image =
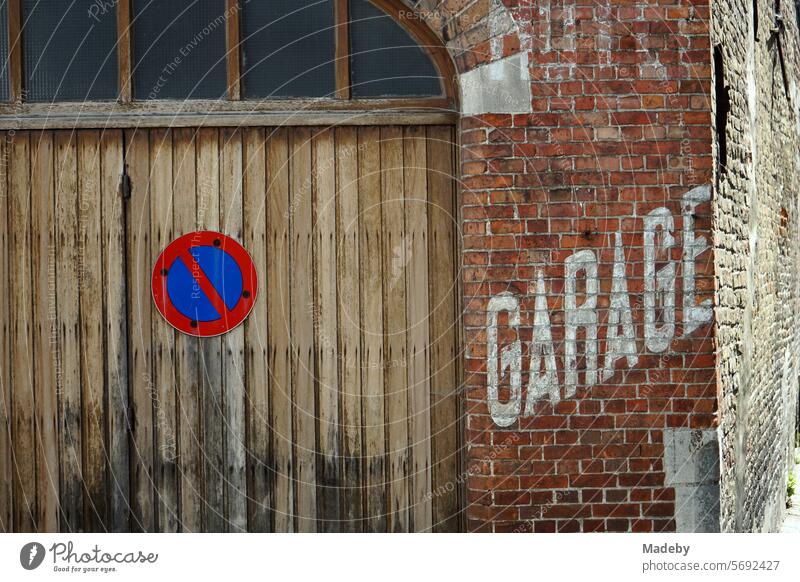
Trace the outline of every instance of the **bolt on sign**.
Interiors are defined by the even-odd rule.
[[[609,300],[605,348],[601,363],[598,351],[598,301],[599,293],[598,260],[595,250],[579,250],[564,260],[564,398],[576,396],[579,377],[578,358],[582,355],[586,361],[584,380],[586,387],[612,379],[620,359],[631,369],[637,364],[639,352],[633,322],[621,233],[615,234],[613,277]],[[494,423],[501,427],[511,426],[521,415],[532,416],[537,400],[547,399],[554,404],[560,402],[562,393],[559,378],[543,273],[539,271],[535,286],[533,336],[529,352],[529,381],[523,410],[522,386],[523,352],[519,338],[500,349],[498,343],[499,313],[507,312],[509,329],[517,330],[521,322],[520,299],[507,291],[492,297],[487,308],[487,397],[489,410]],[[666,207],[658,207],[644,217],[644,348],[653,354],[667,351],[676,333],[675,320],[677,261],[671,258],[658,269],[656,254],[668,254],[676,245],[673,215]],[[698,205],[710,200],[710,186],[704,185],[684,193],[681,206],[683,227],[682,278],[683,337],[688,336],[713,318],[710,298],[697,304],[695,286],[695,260],[710,247],[704,236],[696,237],[694,230],[694,211]],[[509,377],[510,397],[502,403],[499,396],[499,380],[507,373]],[[584,300],[578,305],[578,277],[585,280]],[[577,341],[580,327],[585,331],[585,342]],[[579,344],[584,346],[583,354],[578,353]]]
[[[203,231],[185,234],[167,246],[157,260],[152,272],[152,291],[155,304],[164,319],[176,329],[188,335],[199,337],[214,337],[228,332],[243,322],[249,314],[255,302],[257,293],[257,274],[251,257],[239,243],[223,234],[211,231]]]

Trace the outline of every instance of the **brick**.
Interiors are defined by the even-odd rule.
[[[681,0],[664,3],[582,2],[568,10],[556,5],[546,15],[520,0],[503,0],[531,41],[531,112],[468,117],[461,121],[463,259],[467,392],[471,404],[468,458],[479,460],[506,431],[527,436],[491,464],[488,472],[469,477],[469,491],[491,490],[495,512],[486,511],[481,519],[494,520],[491,531],[673,531],[679,526],[674,489],[666,487],[664,430],[709,430],[737,424],[736,393],[783,394],[782,378],[798,377],[800,313],[795,282],[798,257],[784,250],[798,245],[794,194],[800,186],[790,153],[800,146],[793,110],[767,56],[747,61],[750,19],[740,17],[751,8],[742,0],[718,4]],[[766,469],[747,472],[756,486],[737,492],[733,464],[748,462],[736,441],[736,430],[719,435],[722,448],[721,528],[730,530],[737,521],[757,530],[776,528],[757,508],[771,494],[777,516],[782,502],[774,475],[784,475],[785,445],[776,434],[777,419],[794,416],[779,399],[763,396],[749,404],[747,426],[759,426],[748,445]],[[650,351],[643,338],[645,273],[644,216],[663,208],[672,216],[675,247],[657,256],[659,269],[670,258],[676,265],[675,333],[664,352]],[[502,431],[491,418],[487,398],[487,308],[492,294],[511,293],[521,305],[519,329],[498,331],[499,348],[522,341],[520,417]],[[578,384],[574,395],[566,394],[566,261],[578,251],[589,251],[598,259],[598,379],[588,386],[585,327],[576,328]],[[693,209],[694,232],[715,245],[695,260],[695,302],[713,300],[714,318],[683,337],[683,195],[695,186],[710,185],[720,179],[711,200]],[[525,415],[538,273],[545,278],[547,305],[558,370],[559,404],[541,399]],[[636,337],[637,363],[631,369],[621,357],[608,378],[602,376],[610,311],[615,237],[619,230],[623,244],[626,280]],[[487,25],[457,31],[454,23],[481,13],[477,2],[452,0],[436,4],[455,45],[466,52],[459,66],[469,66],[525,48],[505,29],[492,42]],[[711,47],[721,43],[727,64],[725,81],[733,94],[728,129],[728,171],[719,174],[716,162]],[[748,101],[737,91],[751,81],[774,83],[756,90],[759,107],[774,111],[770,120],[752,128]],[[757,260],[750,257],[748,243],[751,216],[759,231]],[[758,212],[751,208],[746,185],[759,177]],[[585,272],[576,277],[576,305],[581,305],[586,289]],[[791,52],[787,69],[794,82],[799,59]],[[510,397],[507,372],[500,383],[501,401]],[[786,18],[787,34],[798,34],[794,15]],[[742,346],[746,340],[756,344],[745,362]],[[715,30],[709,31],[710,10],[714,10]],[[480,520],[467,509],[471,527]],[[503,314],[501,327],[508,328],[508,314]],[[779,229],[785,211],[785,233]],[[608,24],[598,16],[608,12]]]

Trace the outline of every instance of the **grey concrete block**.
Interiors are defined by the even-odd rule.
[[[467,115],[477,115],[489,113],[526,113],[532,111],[531,84],[527,53],[523,52],[479,67],[460,76],[460,83],[462,99],[462,114]]]
[[[667,429],[664,433],[664,458],[666,478],[665,486],[674,487],[676,494],[676,527],[679,532],[716,532],[720,530],[719,516],[720,506],[719,473],[719,450],[717,430]]]

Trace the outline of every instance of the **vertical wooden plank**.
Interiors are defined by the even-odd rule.
[[[356,129],[352,127],[336,128],[337,230],[337,250],[339,261],[337,268],[339,298],[338,317],[340,326],[339,338],[342,442],[342,478],[341,511],[342,529],[346,531],[361,531],[363,525],[362,468],[363,440],[362,436],[361,377],[360,286],[360,250],[358,168],[358,143]]]
[[[457,305],[456,232],[458,222],[455,205],[452,127],[428,127],[427,132],[427,173],[429,202],[428,207],[428,268],[430,275],[430,312],[432,433],[432,491],[437,493],[432,500],[432,515],[434,532],[455,532],[459,530],[459,491],[457,485],[459,441],[458,409],[457,340]]]
[[[223,337],[222,356],[222,376],[224,405],[225,449],[224,474],[226,530],[232,532],[247,531],[246,439],[244,342],[245,338],[245,326],[239,326]],[[220,214],[222,232],[244,244],[242,186],[243,180],[242,130],[225,128],[221,130],[221,187]],[[259,292],[263,294],[265,283],[262,278],[259,283],[261,287]],[[264,266],[260,265],[259,276],[264,274]],[[262,321],[262,330],[266,327],[266,322]]]
[[[9,301],[0,301],[0,532],[9,533],[13,531],[12,466],[11,399],[10,364],[10,324]],[[0,297],[9,297],[9,243],[10,237],[8,220],[9,214],[8,178],[10,163],[10,135],[3,131],[0,135]]]
[[[117,29],[118,45],[117,50],[119,85],[119,99],[121,103],[130,103],[132,100],[132,43],[130,31],[131,23],[131,0],[117,0]]]
[[[403,130],[399,127],[386,127],[381,129],[382,216],[385,240],[383,252],[385,327],[384,347],[388,364],[385,374],[388,444],[388,527],[390,531],[401,532],[409,530],[408,470],[409,466],[408,429],[408,397],[406,371],[406,296],[405,281],[407,240],[405,236],[405,209],[403,183]]]
[[[36,486],[34,408],[34,377],[31,263],[31,232],[30,151],[29,136],[28,132],[18,132],[11,144],[10,205],[10,244],[11,252],[9,290],[11,325],[11,369],[13,432],[13,483],[14,515],[15,531],[31,532],[36,530]]]
[[[348,0],[335,0],[335,52],[336,98],[345,100],[350,99],[351,94],[350,79],[350,46],[349,33],[350,29],[349,18],[349,9]]]
[[[319,407],[318,412],[319,422],[318,449],[320,453],[319,484],[319,531],[335,532],[340,530],[339,497],[340,454],[339,449],[339,416],[337,292],[336,211],[335,147],[333,130],[325,130],[315,136],[313,141],[314,189],[314,270],[316,274],[314,319],[315,339],[316,378]]]
[[[157,506],[156,510],[157,520],[156,529],[161,532],[178,532],[180,522],[177,460],[178,448],[175,365],[175,332],[157,313],[151,315],[151,334],[153,366],[155,445],[155,478]],[[154,266],[164,247],[174,239],[173,222],[173,138],[171,130],[150,130],[150,179],[151,251],[149,263]]]
[[[180,529],[185,532],[198,532],[202,530],[203,485],[202,476],[202,443],[200,401],[200,362],[201,340],[182,333],[175,333],[176,383],[178,393],[178,461],[180,508]],[[173,222],[176,236],[181,236],[197,230],[197,203],[195,130],[190,128],[173,129],[173,197],[174,201]]]
[[[201,341],[200,361],[203,449],[203,481],[205,488],[204,509],[205,517],[204,530],[210,532],[224,532],[225,515],[223,483],[224,455],[224,433],[222,382],[222,338],[206,338]],[[197,230],[220,231],[220,148],[217,128],[205,128],[199,130],[196,140],[197,145]]]
[[[56,252],[58,337],[60,372],[58,377],[59,416],[61,532],[79,532],[83,528],[82,461],[81,369],[80,318],[79,287],[80,283],[79,250],[77,140],[73,132],[66,131],[55,132],[56,152],[56,195],[57,237],[58,243]]]
[[[290,198],[288,136],[285,127],[273,130],[266,141],[267,171],[267,209],[266,213],[267,233],[266,272],[267,310],[264,316],[268,324],[267,338],[271,401],[272,451],[274,474],[274,532],[294,531],[294,500],[293,477],[294,459],[292,455],[293,432],[292,417],[292,384],[290,370],[291,315],[289,265],[289,228]],[[248,373],[248,385],[253,383]],[[248,179],[252,170],[248,167]]]
[[[102,285],[101,211],[99,131],[81,131],[77,135],[79,202],[78,212],[79,244],[80,320],[82,405],[84,498],[84,530],[92,532],[106,531],[107,516],[107,487],[105,425],[105,401],[103,308],[104,300]]]
[[[55,211],[53,134],[49,132],[37,132],[31,135],[32,164],[31,183],[33,261],[34,267],[33,273],[34,317],[36,388],[35,397],[36,409],[37,527],[39,532],[57,532],[59,523],[58,516],[59,507],[58,432],[56,378],[58,368],[56,344],[57,333],[55,305],[56,289],[55,239]]]
[[[109,485],[108,530],[116,532],[129,532],[130,486],[128,435],[129,420],[128,375],[127,303],[125,230],[126,226],[123,197],[119,187],[123,170],[123,133],[117,129],[102,132],[100,144],[102,175],[102,238],[103,258],[102,271],[106,305],[104,322],[105,328],[107,432],[108,438]]]
[[[228,100],[235,101],[241,99],[240,78],[240,49],[239,45],[240,39],[240,0],[226,0],[226,32],[227,88]]]
[[[250,455],[248,462],[248,474],[250,503],[249,514],[249,530],[257,532],[270,531],[272,499],[269,417],[269,381],[267,343],[265,332],[267,325],[266,309],[271,298],[262,297],[255,305],[245,325],[246,348],[245,352],[248,402],[248,448]],[[264,214],[267,183],[264,133],[263,129],[246,129],[244,135],[245,170],[244,189],[244,233],[245,247],[249,250],[260,275],[267,264],[267,232]]]
[[[126,163],[131,189],[127,215],[127,237],[128,327],[130,331],[128,357],[130,369],[131,427],[130,477],[131,485],[131,527],[133,531],[151,532],[156,530],[154,497],[153,448],[153,419],[154,389],[151,353],[151,331],[152,303],[150,289],[151,257],[150,181],[149,131],[132,130],[125,133],[126,151]]]
[[[407,259],[406,282],[408,338],[407,356],[409,364],[408,369],[410,435],[412,451],[411,478],[412,526],[415,531],[429,531],[432,525],[431,478],[431,428],[429,344],[428,319],[429,313],[427,217],[428,208],[425,131],[424,127],[406,127],[404,131],[404,164],[405,170]]]
[[[297,493],[297,529],[302,532],[316,531],[317,521],[316,490],[316,414],[314,384],[314,344],[313,315],[314,311],[312,239],[312,192],[311,188],[312,160],[311,131],[305,127],[291,130],[290,147],[290,171],[292,206],[289,215],[291,234],[291,283],[292,375],[294,414],[295,454],[295,474]]]
[[[384,531],[386,527],[385,427],[383,326],[383,230],[381,204],[380,128],[375,127],[358,128],[359,152],[359,182],[361,271],[360,275],[361,287],[362,369],[362,387],[365,469],[365,530],[370,531]]]
[[[23,101],[23,86],[22,77],[23,73],[22,62],[22,23],[21,8],[22,0],[9,0],[7,9],[8,21],[9,62],[8,69],[10,88],[10,102],[19,103]]]

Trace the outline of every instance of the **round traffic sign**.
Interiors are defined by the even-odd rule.
[[[238,242],[220,233],[209,231],[201,231],[184,235],[169,244],[157,260],[152,272],[152,291],[155,304],[164,319],[176,329],[186,334],[199,337],[212,337],[226,333],[242,323],[253,307],[257,293],[257,276],[255,267],[249,254]]]

